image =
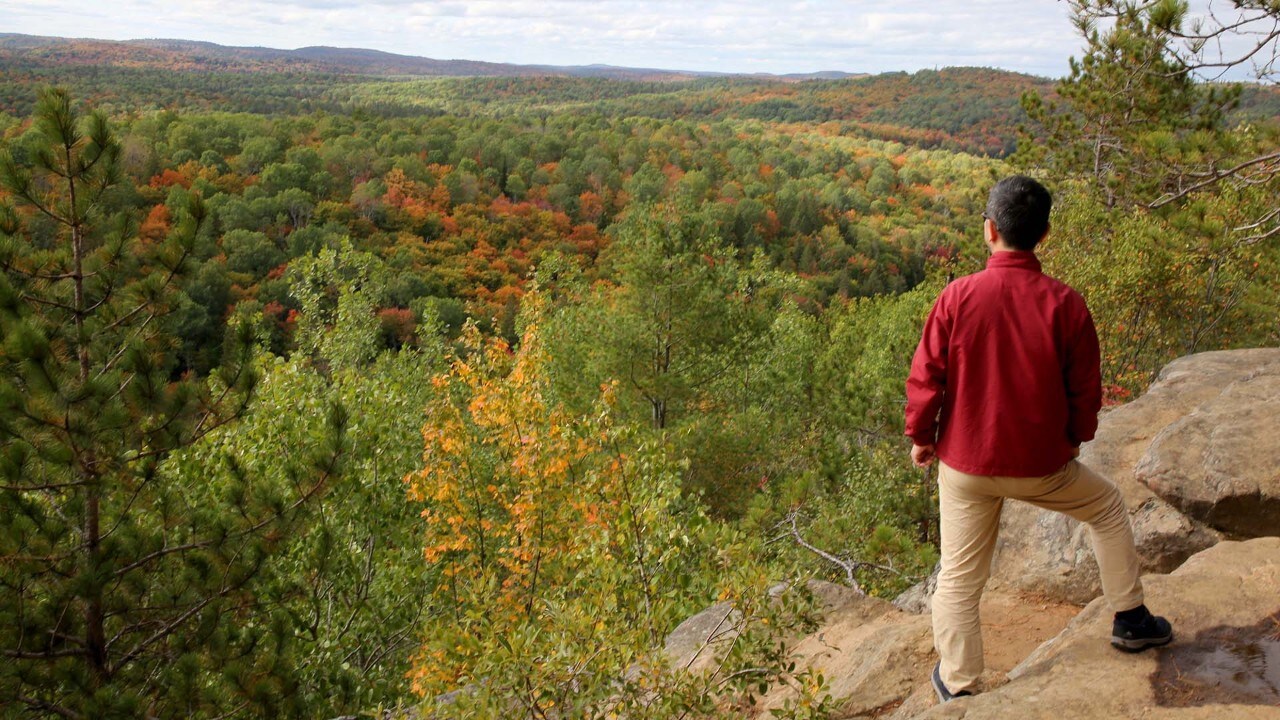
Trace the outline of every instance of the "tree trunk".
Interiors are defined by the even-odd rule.
[[[74,312],[78,366],[78,378],[81,389],[86,386],[91,374],[90,351],[84,329],[87,308],[85,296],[83,267],[86,252],[83,225],[79,212],[71,145],[64,143],[69,209],[67,223],[70,227],[73,254]],[[101,488],[96,478],[95,457],[91,446],[81,449],[81,456],[76,463],[80,481],[84,483],[87,496],[83,521],[83,536],[84,571],[95,573],[102,560],[99,556],[101,538],[100,515]],[[109,677],[105,633],[102,588],[96,582],[89,585],[84,601],[85,635],[85,648],[95,689],[102,686]]]

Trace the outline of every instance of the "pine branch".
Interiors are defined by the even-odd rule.
[[[23,301],[49,307],[54,307],[69,313],[73,313],[77,312],[76,308],[71,305],[57,301],[30,295],[21,295]]]
[[[0,485],[0,490],[16,492],[37,492],[67,489],[86,485],[85,481],[72,481],[74,482],[48,483],[36,485]]]
[[[175,553],[208,548],[228,540],[239,539],[256,533],[289,514],[295,512],[321,491],[335,473],[341,452],[336,452],[321,471],[321,477],[308,491],[279,513],[266,518],[251,526],[218,538],[189,543],[178,546],[162,548],[114,571],[111,577],[118,578],[149,563]]]
[[[153,644],[167,637],[187,622],[190,618],[216,600],[232,592],[236,588],[224,586],[217,592],[203,599],[134,647],[116,663],[114,669],[117,670],[129,664]],[[117,635],[111,642],[119,639],[121,635]]]
[[[66,657],[73,657],[86,655],[86,651],[82,649],[65,649],[61,650],[37,651],[7,650],[0,650],[0,656],[12,659],[49,660]]]

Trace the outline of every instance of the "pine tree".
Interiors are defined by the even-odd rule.
[[[1271,127],[1228,126],[1227,114],[1238,102],[1241,87],[1201,82],[1194,44],[1189,50],[1181,44],[1200,32],[1184,0],[1070,0],[1074,19],[1086,42],[1086,52],[1056,88],[1057,100],[1028,95],[1023,102],[1037,129],[1025,130],[1013,162],[1034,173],[1043,174],[1062,191],[1053,240],[1043,253],[1047,269],[1082,290],[1089,298],[1104,346],[1104,376],[1118,398],[1142,389],[1172,357],[1201,350],[1262,342],[1274,323],[1274,249],[1263,242],[1275,236],[1276,155]],[[1220,33],[1246,33],[1243,25],[1218,25]]]
[[[288,715],[288,625],[269,615],[274,599],[257,585],[270,569],[270,554],[335,471],[341,442],[341,412],[333,412],[330,435],[308,469],[281,486],[253,484],[241,472],[228,482],[182,487],[165,471],[164,460],[242,413],[255,385],[245,341],[226,355],[232,362],[210,378],[176,377],[178,342],[167,332],[178,279],[187,269],[205,212],[197,195],[161,241],[137,238],[135,214],[123,202],[118,145],[102,113],[82,113],[63,89],[41,92],[34,116],[33,143],[0,153],[0,252],[0,567],[0,696],[33,713],[66,717],[187,717],[246,708]]]
[[[1070,0],[1073,14],[1089,42],[1091,56],[1104,43],[1112,47],[1140,45],[1145,48],[1140,55],[1129,54],[1121,63],[1095,65],[1124,84],[1117,86],[1117,96],[1131,103],[1172,111],[1149,131],[1167,131],[1170,118],[1186,129],[1209,119],[1210,137],[1220,142],[1183,144],[1182,153],[1168,157],[1159,192],[1139,199],[1152,209],[1184,204],[1198,195],[1256,194],[1256,208],[1247,208],[1231,229],[1234,243],[1252,246],[1280,235],[1280,206],[1275,201],[1275,190],[1280,180],[1280,152],[1276,148],[1275,123],[1246,122],[1234,128],[1221,127],[1221,115],[1211,107],[1232,108],[1242,96],[1243,85],[1228,86],[1225,81],[1249,78],[1255,81],[1254,95],[1266,95],[1280,77],[1280,4],[1272,0],[1206,0],[1193,10],[1187,0]],[[1194,112],[1180,111],[1176,103],[1187,95],[1186,89],[1206,101]],[[1131,91],[1152,87],[1155,82],[1178,90],[1168,97]],[[1096,25],[1114,21],[1116,31],[1099,36]],[[1230,131],[1230,143],[1220,143],[1225,129]],[[1143,57],[1157,60],[1149,65]]]
[[[1223,129],[1224,112],[1236,102],[1240,90],[1202,85],[1168,52],[1169,26],[1178,24],[1186,8],[1174,1],[1147,4],[1115,3],[1112,26],[1100,30],[1094,13],[1077,3],[1073,19],[1087,46],[1082,59],[1071,58],[1071,73],[1057,84],[1056,92],[1061,101],[1047,101],[1034,92],[1022,98],[1029,117],[1044,131],[1037,137],[1024,130],[1014,162],[1024,166],[1048,168],[1056,178],[1077,175],[1087,178],[1107,207],[1156,207],[1188,182],[1185,176],[1204,158],[1223,157],[1230,151]]]

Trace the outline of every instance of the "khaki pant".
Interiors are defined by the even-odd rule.
[[[952,693],[972,688],[985,667],[978,605],[989,574],[1004,498],[1012,498],[1064,514],[1089,525],[1093,547],[1099,565],[1102,590],[1114,611],[1133,609],[1144,603],[1139,573],[1139,564],[1128,516],[1121,494],[1111,482],[1074,460],[1050,476],[1029,478],[968,475],[940,463],[939,478],[941,550],[941,568],[932,602],[932,618],[936,648],[941,660],[940,678]]]

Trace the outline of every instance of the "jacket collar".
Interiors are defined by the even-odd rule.
[[[989,269],[1008,268],[1030,270],[1036,272],[1042,272],[1041,263],[1033,251],[1006,251],[993,253],[988,259],[986,266]]]

